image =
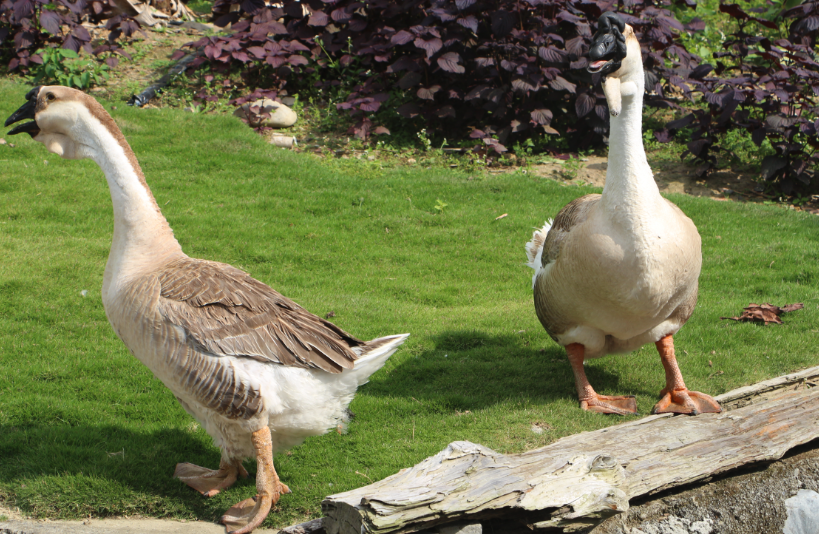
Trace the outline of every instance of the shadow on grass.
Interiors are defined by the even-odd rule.
[[[367,394],[392,397],[401,396],[430,401],[442,411],[481,409],[495,404],[525,400],[538,404],[545,404],[561,400],[576,401],[577,397],[572,371],[563,348],[552,343],[544,349],[532,347],[522,336],[513,334],[490,335],[477,331],[458,330],[444,332],[432,337],[435,347],[404,359],[383,378],[368,385]],[[587,376],[596,389],[607,392],[620,390],[620,377],[600,366],[587,367]],[[632,391],[628,394],[651,395],[656,392]]]
[[[14,495],[12,504],[37,517],[74,518],[90,514],[100,517],[125,513],[130,509],[160,517],[171,515],[215,520],[247,490],[255,484],[252,472],[250,478],[238,481],[234,487],[215,498],[207,499],[172,477],[176,463],[185,461],[212,468],[219,466],[219,451],[209,445],[210,439],[191,432],[175,429],[140,432],[114,426],[63,425],[43,426],[30,425],[17,427],[5,425],[0,427],[0,483],[6,496]],[[249,462],[247,468],[256,467]]]

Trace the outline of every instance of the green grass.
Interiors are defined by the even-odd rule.
[[[411,331],[410,339],[358,394],[351,407],[356,416],[345,436],[332,432],[276,457],[277,471],[294,492],[284,497],[265,524],[279,527],[318,515],[321,498],[386,477],[435,453],[454,440],[469,440],[509,454],[544,445],[566,435],[619,423],[625,419],[583,412],[578,408],[570,369],[562,350],[547,337],[535,316],[523,248],[532,230],[570,200],[595,189],[566,186],[527,174],[468,174],[448,169],[380,168],[378,161],[320,160],[272,147],[234,118],[155,109],[135,110],[118,103],[112,113],[136,152],[158,202],[187,254],[239,266],[316,313],[336,312],[333,321],[361,338]],[[91,161],[62,161],[26,136],[5,138],[17,146],[0,145],[0,428],[0,498],[38,517],[65,518],[133,514],[215,520],[232,504],[256,493],[252,479],[207,500],[170,477],[179,460],[216,468],[220,453],[167,389],[127,352],[108,324],[99,297],[112,229],[111,201],[101,172]],[[674,195],[673,200],[694,219],[703,238],[704,263],[698,309],[676,338],[681,367],[689,387],[713,394],[816,364],[819,338],[819,219],[776,206],[740,204]],[[628,355],[589,362],[588,378],[604,394],[636,394],[640,411],[648,414],[664,382],[662,367],[652,346]],[[805,309],[784,316],[785,325],[765,327],[720,320],[720,316],[738,315],[749,302],[805,303]],[[28,88],[0,81],[0,119],[9,116],[21,103]],[[547,429],[539,435],[531,431],[533,423]]]

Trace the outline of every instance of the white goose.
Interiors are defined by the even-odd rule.
[[[114,207],[114,236],[104,275],[102,298],[108,320],[130,351],[171,390],[188,413],[197,419],[222,450],[220,469],[211,470],[184,463],[178,464],[175,475],[208,497],[233,484],[238,476],[248,476],[241,463],[246,457],[256,457],[258,464],[256,483],[258,495],[235,506],[221,519],[238,534],[248,533],[258,526],[288,487],[280,482],[273,465],[273,454],[345,422],[345,412],[358,386],[364,383],[404,341],[409,334],[391,336],[363,342],[306,310],[242,271],[225,264],[189,258],[182,251],[152,195],[132,151],[115,122],[96,100],[75,89],[56,86],[35,88],[27,94],[27,102],[6,121],[6,126],[25,119],[34,119],[11,130],[10,135],[25,132],[65,159],[91,158],[102,168],[109,185]]]
[[[603,85],[611,116],[608,168],[603,194],[586,195],[565,206],[551,222],[536,232],[526,248],[530,266],[534,269],[533,286],[536,314],[551,337],[565,347],[574,373],[581,408],[592,411],[619,414],[636,413],[635,397],[598,395],[586,379],[583,359],[633,350],[649,342],[657,346],[666,374],[666,385],[653,412],[697,413],[722,411],[709,395],[687,390],[674,355],[673,336],[694,312],[701,266],[701,239],[694,224],[680,209],[660,195],[643,148],[641,124],[644,77],[640,46],[632,28],[613,13],[602,14],[590,52],[590,72],[606,75]]]

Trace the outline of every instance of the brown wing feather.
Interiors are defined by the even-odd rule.
[[[357,355],[350,348],[362,345],[361,341],[329,322],[307,311],[297,304],[246,273],[229,265],[186,257],[172,262],[156,273],[161,286],[159,310],[167,320],[185,329],[188,337],[212,354],[248,357],[261,361],[305,368],[319,368],[334,374],[353,367]]]
[[[589,194],[574,200],[562,208],[555,218],[543,244],[543,251],[541,257],[543,268],[558,258],[563,242],[573,227],[586,220],[592,207],[601,199],[601,194]],[[569,326],[564,320],[560,310],[554,309],[550,296],[550,288],[545,277],[538,277],[534,291],[535,310],[541,323],[552,339],[557,340],[556,336],[563,333]]]
[[[587,219],[590,210],[601,198],[601,194],[589,194],[574,200],[562,208],[555,218],[552,224],[544,243],[544,249],[541,257],[543,267],[555,260],[559,253],[562,242],[573,227]]]

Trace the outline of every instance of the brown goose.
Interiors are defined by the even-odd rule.
[[[190,258],[183,253],[151,193],[132,150],[111,117],[96,100],[77,90],[53,85],[30,90],[26,103],[5,122],[6,126],[25,119],[33,119],[14,128],[9,135],[25,132],[52,152],[69,159],[91,158],[100,166],[107,178],[114,206],[114,233],[102,289],[102,299],[109,322],[131,352],[171,389],[186,411],[197,419],[223,451],[219,470],[211,470],[185,463],[178,464],[174,475],[209,497],[232,485],[239,475],[247,476],[241,460],[254,456],[259,464],[256,480],[258,495],[235,506],[221,519],[238,534],[249,533],[261,523],[282,494],[291,491],[279,479],[273,464],[273,454],[344,423],[346,409],[359,385],[382,366],[409,334],[391,336],[364,342],[311,313],[244,272],[225,264]]]
[[[666,373],[666,385],[653,412],[696,413],[721,411],[718,403],[708,395],[687,390],[675,358],[673,336],[691,316],[696,303],[701,262],[701,239],[694,224],[680,209],[660,195],[643,148],[641,123],[644,80],[640,46],[632,29],[613,13],[603,14],[590,51],[590,72],[604,74],[603,86],[612,116],[607,174],[603,193],[583,196],[564,207],[552,222],[535,232],[526,248],[530,266],[534,269],[533,288],[537,315],[550,336],[567,349],[582,409],[615,414],[636,413],[635,397],[598,395],[586,379],[583,360],[633,350],[649,342],[656,344]]]

